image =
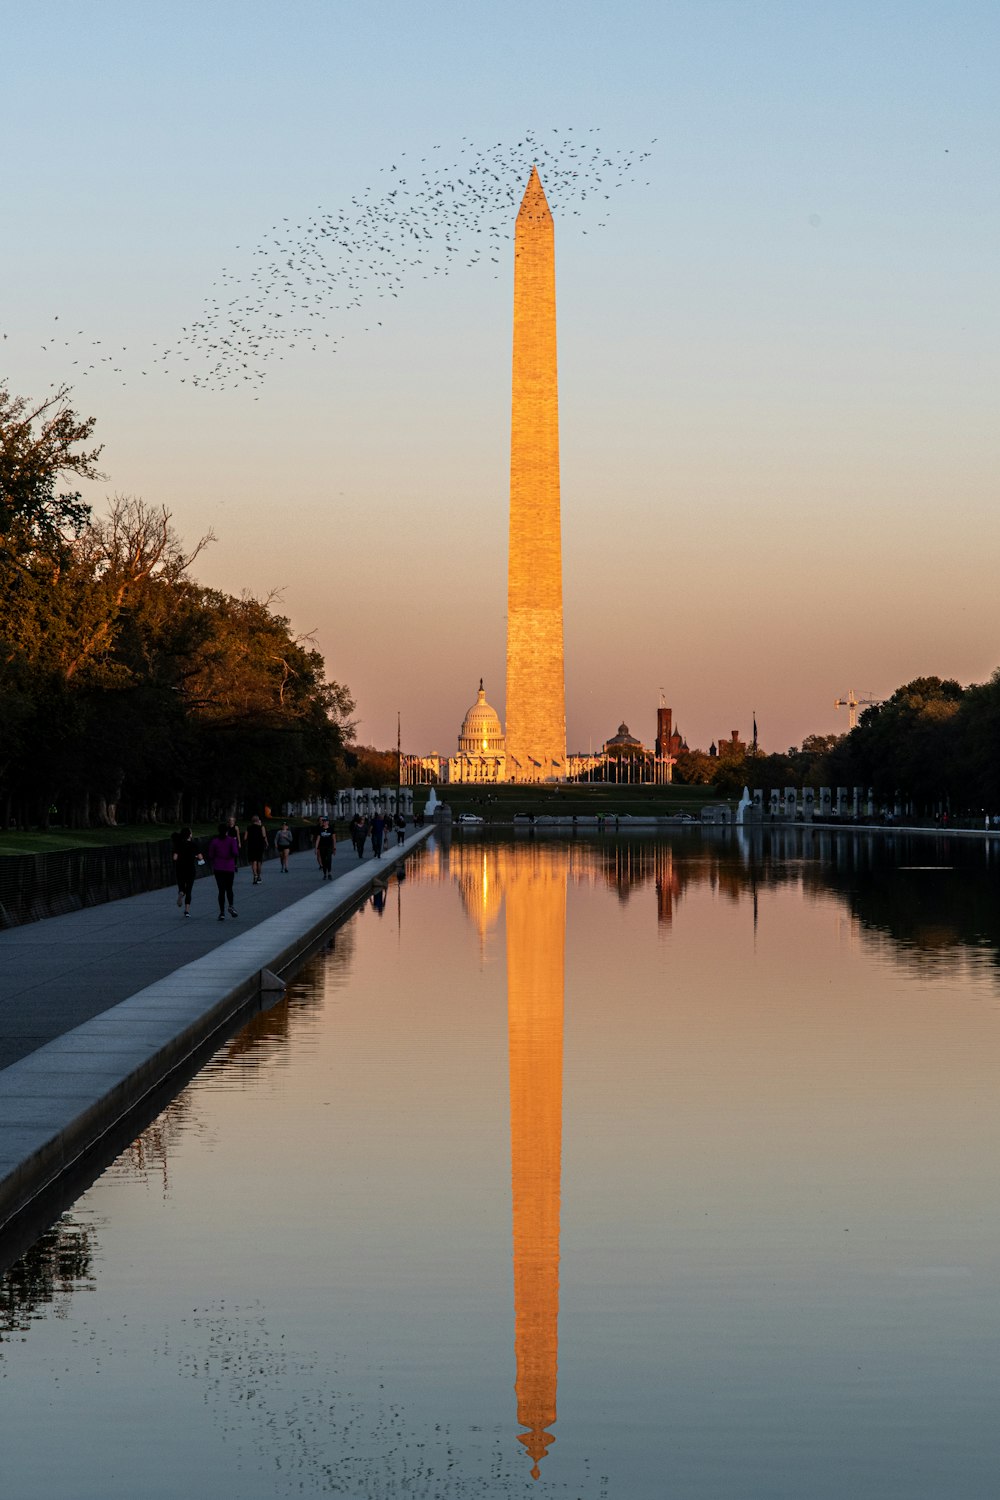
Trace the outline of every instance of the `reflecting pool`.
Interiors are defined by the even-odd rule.
[[[366,1500],[541,1494],[573,1500],[990,1496],[1000,1491],[1000,1193],[1000,855],[982,841],[794,831],[559,841],[536,837],[436,842],[344,927],[275,1005],[238,1033],[81,1198],[0,1280],[0,1437],[5,1493],[19,1498],[340,1495]]]

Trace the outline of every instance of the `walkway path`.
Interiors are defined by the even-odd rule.
[[[219,922],[215,882],[209,877],[196,881],[190,919],[177,908],[174,887],[0,932],[0,1225],[61,1174],[109,1128],[242,1008],[257,1001],[271,971],[289,966],[391,868],[394,858],[411,852],[430,835],[430,828],[413,833],[378,860],[359,860],[348,841],[339,845],[330,881],[322,881],[311,850],[291,856],[289,875],[282,875],[276,859],[265,863],[263,883],[254,887],[249,869],[240,869],[236,883],[237,918]]]
[[[177,908],[175,887],[142,894],[0,932],[0,1069],[222,944],[323,886],[312,851],[291,855],[288,876],[282,875],[276,858],[265,862],[263,882],[254,888],[249,867],[239,869],[235,887],[237,918],[218,923],[216,885],[210,874],[202,875],[195,883],[190,919]],[[332,869],[335,878],[360,865],[350,842],[340,840]]]

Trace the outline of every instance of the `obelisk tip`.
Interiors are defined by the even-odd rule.
[[[519,212],[530,216],[551,217],[551,213],[536,165],[532,164]]]

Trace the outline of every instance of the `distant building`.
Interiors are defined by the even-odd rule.
[[[745,757],[747,750],[747,744],[740,739],[738,730],[733,729],[728,740],[720,740],[717,749],[714,745],[710,748],[709,755],[717,755],[720,760],[740,760]]]
[[[657,711],[657,730],[654,745],[654,778],[657,784],[670,784],[673,778],[673,767],[679,757],[688,752],[688,746],[681,733],[673,727],[671,707],[661,705]]]
[[[654,743],[654,753],[657,759],[670,757],[675,758],[688,750],[687,744],[679,730],[674,730],[672,722],[672,708],[660,706],[657,711],[657,731]]]
[[[476,702],[469,709],[463,721],[458,740],[458,753],[448,760],[443,779],[451,783],[495,784],[506,779],[507,756],[504,732],[498,714],[487,702],[483,682],[481,678]]]

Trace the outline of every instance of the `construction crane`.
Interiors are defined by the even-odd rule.
[[[857,698],[851,688],[846,699],[837,699],[834,703],[835,708],[847,708],[849,712],[849,730],[853,730],[857,723],[857,710],[859,706],[877,706],[883,701],[869,697]]]

